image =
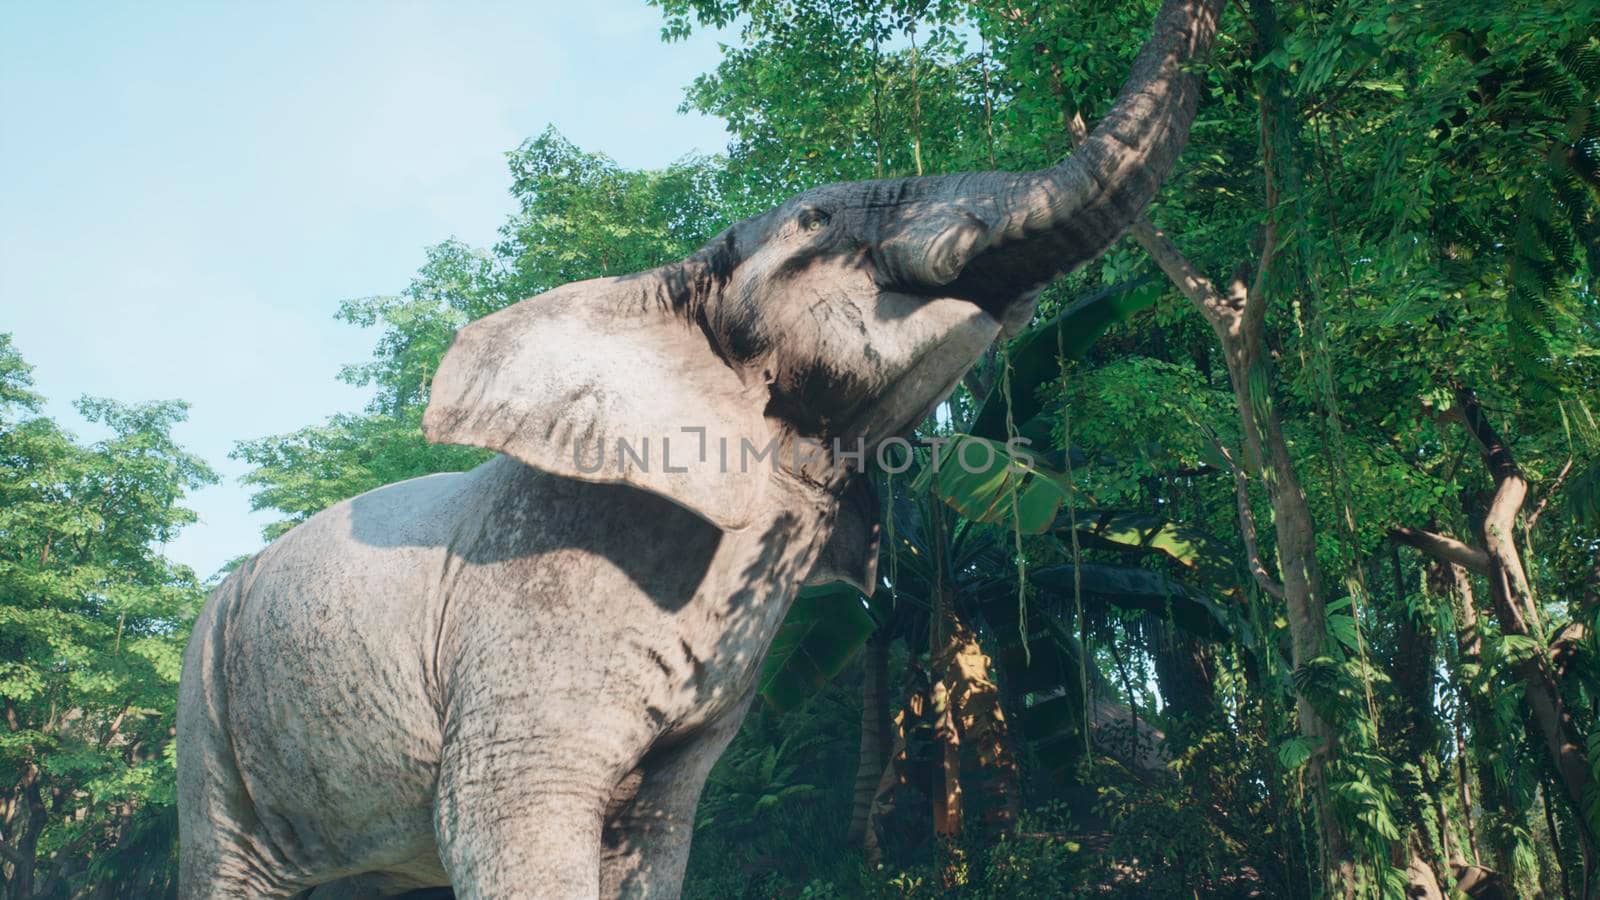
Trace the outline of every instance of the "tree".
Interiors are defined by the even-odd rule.
[[[84,445],[39,413],[41,400],[31,389],[30,370],[5,334],[0,336],[0,624],[0,697],[6,716],[0,746],[0,866],[10,898],[66,896],[89,885],[149,896],[175,892],[175,773],[170,742],[183,644],[202,599],[193,573],[164,559],[157,549],[196,517],[180,505],[186,492],[216,481],[209,467],[173,442],[171,429],[184,418],[186,405],[175,401],[130,405],[85,397],[76,406],[86,420],[111,432],[108,438]]]

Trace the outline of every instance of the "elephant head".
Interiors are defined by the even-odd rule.
[[[834,184],[806,191],[766,213],[735,224],[690,258],[635,275],[570,284],[502,310],[462,329],[436,375],[424,423],[429,440],[493,448],[550,472],[590,481],[626,483],[666,496],[726,530],[745,527],[777,496],[771,482],[781,478],[839,496],[853,480],[840,475],[839,456],[793,464],[801,440],[865,452],[920,422],[997,336],[1025,325],[1045,284],[1105,251],[1152,198],[1186,140],[1200,88],[1184,65],[1210,45],[1222,0],[1167,0],[1111,112],[1077,151],[1054,168],[1025,173],[987,172]],[[837,577],[871,588],[873,504],[856,498],[840,516],[816,577]],[[748,463],[777,447],[778,466]]]

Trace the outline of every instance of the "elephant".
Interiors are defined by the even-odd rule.
[[[750,706],[766,651],[799,585],[836,580],[874,589],[878,504],[856,461],[921,422],[997,338],[1025,326],[1048,282],[1103,252],[1151,200],[1185,143],[1201,90],[1189,64],[1210,47],[1222,0],[1166,0],[1113,108],[1079,149],[1054,168],[878,180],[822,186],[730,227],[691,257],[637,274],[572,283],[504,308],[460,329],[433,378],[423,424],[428,440],[486,448],[499,454],[472,471],[407,480],[349,499],[299,524],[229,575],[207,599],[184,655],[177,719],[181,897],[386,896],[441,885],[466,898],[677,897],[701,786]]]

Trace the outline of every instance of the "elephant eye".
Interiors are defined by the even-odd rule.
[[[799,225],[804,232],[818,232],[827,225],[830,217],[825,211],[814,209],[807,209],[799,215]]]

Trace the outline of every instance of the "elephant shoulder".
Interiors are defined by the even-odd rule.
[[[329,509],[331,525],[345,532],[350,540],[362,545],[380,548],[401,546],[444,547],[461,518],[471,509],[476,490],[496,461],[492,461],[471,471],[432,474],[376,488]]]

